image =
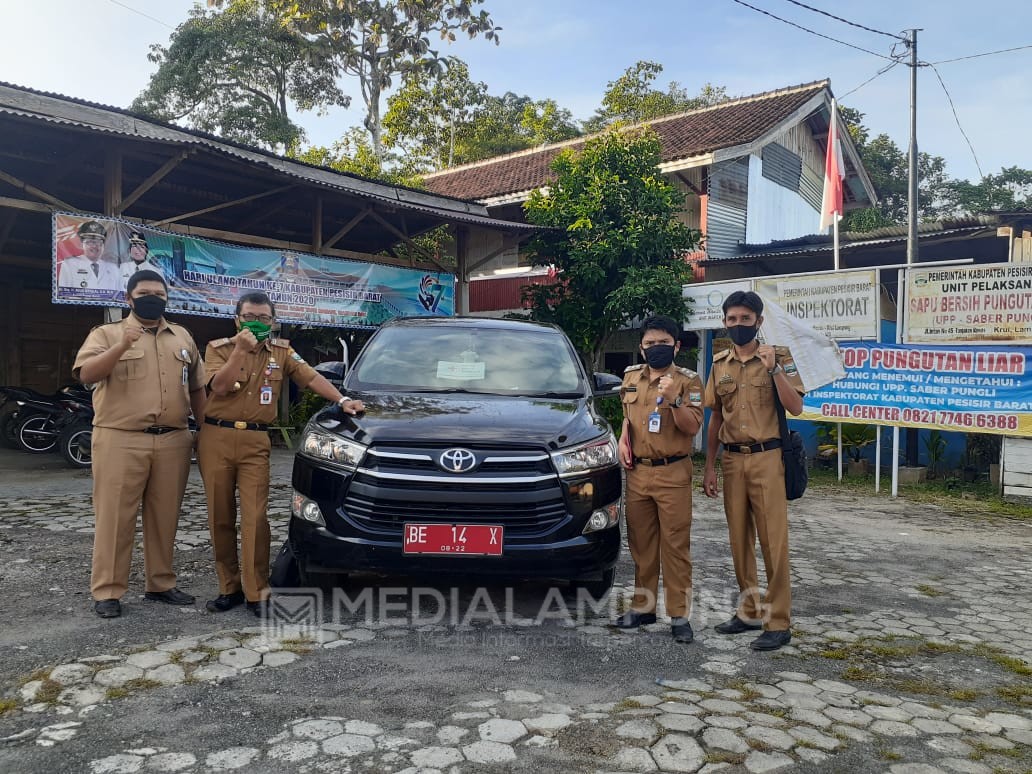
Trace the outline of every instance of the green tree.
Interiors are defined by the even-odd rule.
[[[406,159],[387,153],[378,158],[373,152],[367,133],[361,127],[352,127],[338,140],[330,146],[312,146],[302,150],[298,147],[291,149],[289,155],[302,162],[330,168],[339,171],[389,183],[419,188],[423,187],[418,167]]]
[[[728,99],[725,88],[706,84],[697,95],[691,96],[685,88],[675,81],[671,82],[665,91],[654,88],[653,83],[663,70],[663,66],[655,62],[642,60],[626,70],[617,80],[609,82],[600,107],[592,118],[586,122],[585,129],[590,132],[598,131],[617,122],[638,123],[679,112],[715,105]]]
[[[186,121],[190,126],[242,143],[272,148],[286,148],[304,139],[304,130],[290,119],[290,107],[305,111],[328,105],[348,105],[349,100],[336,86],[337,71],[334,63],[311,56],[311,46],[305,39],[259,11],[253,3],[241,3],[226,12],[212,13],[194,7],[189,18],[174,31],[168,46],[153,45],[147,58],[158,66],[145,90],[133,102],[131,109],[167,122]]]
[[[323,58],[341,71],[358,79],[365,110],[364,125],[370,136],[370,145],[377,159],[383,154],[381,106],[383,93],[391,87],[395,78],[417,69],[437,74],[444,71],[446,59],[431,47],[431,38],[435,36],[446,43],[454,41],[458,32],[473,38],[480,36],[498,43],[497,30],[487,12],[474,10],[483,0],[305,0],[262,0],[291,29],[301,32]],[[232,0],[234,5],[252,0]]]
[[[856,110],[839,106],[839,111],[875,188],[879,200],[876,207],[856,210],[847,214],[843,220],[842,229],[848,231],[867,231],[886,226],[906,224],[908,214],[908,176],[909,166],[908,155],[885,133],[870,138],[869,131],[863,124],[864,114]],[[919,185],[918,190],[918,218],[923,221],[934,220],[948,212],[949,205],[946,200],[949,181],[944,157],[918,152]]]
[[[979,183],[957,179],[950,181],[944,196],[948,208],[953,214],[964,215],[993,212],[1032,211],[1032,171],[1015,166],[1001,169],[1001,173],[986,175]]]
[[[545,229],[530,245],[535,263],[557,267],[557,281],[554,285],[524,287],[525,297],[532,302],[532,318],[557,323],[568,333],[587,364],[595,370],[601,370],[606,343],[621,326],[653,314],[667,314],[680,321],[687,316],[681,286],[690,281],[693,272],[682,256],[699,245],[700,234],[683,225],[677,217],[684,205],[684,196],[659,172],[660,140],[650,129],[624,132],[611,131],[588,140],[579,154],[565,149],[551,164],[556,178],[547,191],[536,190],[525,205],[528,221]]]

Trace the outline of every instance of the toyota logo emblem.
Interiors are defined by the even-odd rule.
[[[463,448],[452,448],[443,452],[439,458],[439,464],[441,468],[449,472],[456,473],[462,473],[469,472],[476,464],[476,456],[470,451]]]

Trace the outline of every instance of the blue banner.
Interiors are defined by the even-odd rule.
[[[1032,437],[1032,348],[1013,346],[972,346],[954,347],[856,343],[842,343],[840,347],[847,373],[845,377],[805,395],[802,419],[837,422],[887,425]]]
[[[168,311],[203,316],[232,317],[239,295],[256,291],[266,292],[276,305],[277,316],[282,322],[333,327],[374,327],[396,316],[454,314],[454,275],[443,272],[430,272],[282,250],[248,248],[157,230],[122,221],[80,214],[55,213],[53,217],[53,298],[54,302],[106,306],[119,305],[124,301],[126,280],[137,270],[149,269],[160,273],[169,285]]]

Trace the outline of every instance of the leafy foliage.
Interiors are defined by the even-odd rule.
[[[252,2],[240,2],[224,13],[210,13],[194,7],[188,20],[175,29],[168,46],[152,45],[148,59],[159,66],[146,88],[133,103],[131,109],[168,122],[186,120],[192,127],[246,144],[272,148],[293,146],[304,138],[304,130],[290,119],[289,106],[305,111],[329,105],[347,105],[350,101],[336,86],[337,69],[333,63],[314,56],[307,40],[261,12]]]
[[[671,82],[665,91],[656,89],[652,85],[664,68],[656,62],[642,60],[626,70],[617,80],[609,82],[600,107],[584,126],[587,131],[594,132],[618,122],[638,123],[679,112],[715,105],[728,99],[725,88],[706,84],[696,96],[690,96],[687,90],[676,81]]]
[[[443,42],[453,42],[458,32],[473,38],[480,36],[498,43],[498,29],[486,11],[476,12],[475,7],[482,4],[483,0],[396,0],[390,3],[379,0],[264,0],[265,4],[289,29],[299,31],[315,48],[318,56],[331,63],[341,72],[357,78],[365,110],[364,125],[370,136],[370,143],[374,156],[380,159],[383,149],[382,137],[381,98],[397,77],[412,72],[422,71],[437,75],[445,71],[445,59],[431,45],[431,37],[436,36]],[[254,0],[232,0],[234,5]]]
[[[700,234],[681,223],[677,217],[684,204],[684,196],[659,172],[660,141],[651,129],[626,132],[610,131],[587,141],[579,155],[566,149],[551,163],[556,180],[547,191],[536,190],[525,205],[528,221],[546,229],[529,246],[535,263],[556,266],[557,283],[524,287],[525,297],[531,301],[533,318],[560,324],[593,370],[600,370],[606,342],[617,329],[635,319],[658,313],[682,320],[687,316],[681,286],[691,280],[692,272],[682,255],[699,245]]]
[[[952,180],[944,197],[948,208],[957,213],[969,214],[989,212],[1001,212],[1032,211],[1032,171],[1014,166],[1007,168],[1003,168],[1000,173],[987,175],[977,184],[966,180]]]

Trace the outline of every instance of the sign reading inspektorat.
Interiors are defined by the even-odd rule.
[[[817,331],[832,339],[845,340],[878,339],[878,289],[877,271],[865,270],[828,274],[763,278],[755,278],[755,291],[763,297],[774,301],[783,309],[794,317],[806,322]]]

